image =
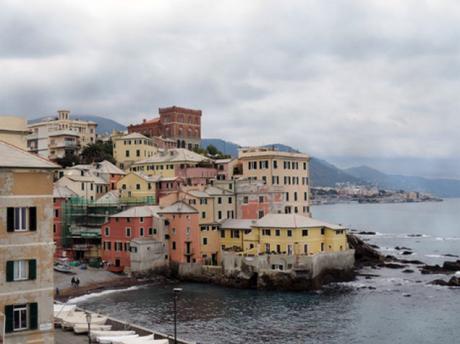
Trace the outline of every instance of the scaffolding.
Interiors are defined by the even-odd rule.
[[[110,216],[135,206],[154,205],[155,201],[154,197],[136,198],[121,198],[111,202],[101,202],[89,200],[81,197],[70,197],[63,205],[62,210],[63,216],[61,245],[66,250],[79,251],[78,258],[97,258],[101,239],[100,234],[102,225],[107,222]]]

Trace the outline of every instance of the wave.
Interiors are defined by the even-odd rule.
[[[426,257],[435,258],[444,258],[444,257],[443,255],[433,254],[429,254],[425,255]]]
[[[87,294],[69,299],[66,303],[67,304],[74,304],[81,303],[90,299],[99,297],[114,293],[129,291],[136,290],[141,288],[144,286],[133,286],[123,289],[113,289],[102,291],[103,292],[98,292]]]
[[[436,237],[435,240],[440,241],[453,241],[460,240],[460,237]]]

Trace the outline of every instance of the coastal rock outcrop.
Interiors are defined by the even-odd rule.
[[[445,261],[442,266],[438,265],[425,265],[420,268],[421,273],[424,274],[448,274],[453,273],[457,271],[460,271],[460,260],[456,260],[458,261]]]
[[[370,266],[374,266],[382,263],[385,261],[385,257],[378,251],[369,244],[365,243],[364,241],[355,235],[349,233],[347,236],[349,247],[355,250],[355,267]]]
[[[429,284],[436,285],[454,287],[460,287],[460,277],[454,276],[450,278],[449,281],[446,281],[442,279],[437,279],[429,283]]]

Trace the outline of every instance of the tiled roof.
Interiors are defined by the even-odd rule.
[[[22,149],[3,141],[0,141],[0,168],[26,168],[49,169],[57,169],[61,167],[59,165],[55,164],[48,160],[39,156],[28,152]]]
[[[115,140],[130,139],[149,139],[149,140],[151,139],[139,133],[135,132],[134,132],[127,135],[115,138]]]
[[[228,219],[221,223],[221,228],[224,229],[251,229],[251,227],[255,224],[256,220],[246,219]]]
[[[77,194],[68,188],[68,187],[55,184],[54,183],[53,192],[53,198],[68,198],[76,195]]]
[[[197,163],[205,161],[209,161],[210,159],[203,156],[187,149],[179,148],[175,148],[167,150],[159,151],[151,157],[133,164],[133,166],[138,165],[149,163],[177,163],[182,162],[186,163],[188,162]]]
[[[96,170],[101,173],[116,174],[123,175],[127,174],[125,172],[110,162],[106,160],[104,160],[96,164]]]
[[[119,213],[109,216],[112,217],[117,218],[124,217],[143,217],[156,216],[161,208],[158,206],[137,206],[128,209]]]
[[[198,211],[194,208],[183,202],[179,201],[169,206],[162,209],[159,213],[197,213]]]
[[[184,192],[192,196],[200,198],[208,198],[212,197],[211,195],[206,192],[197,190],[189,190]]]
[[[268,214],[255,222],[254,226],[258,227],[287,228],[302,228],[321,227],[325,227],[333,229],[347,229],[344,227],[339,225],[333,224],[296,214]]]

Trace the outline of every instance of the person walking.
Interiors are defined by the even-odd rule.
[[[71,285],[73,288],[76,287],[76,281],[75,277],[72,277],[71,281]]]
[[[75,283],[76,283],[76,287],[78,288],[80,283],[80,281],[78,277],[77,276]]]

